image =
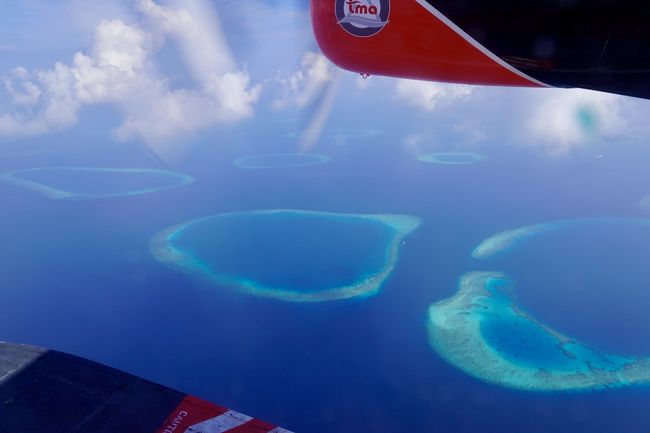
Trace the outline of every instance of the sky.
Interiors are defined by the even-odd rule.
[[[417,155],[438,150],[477,149],[492,145],[526,147],[543,157],[560,158],[593,146],[602,152],[602,144],[645,138],[650,132],[642,120],[648,108],[646,101],[584,90],[498,88],[424,82],[381,77],[362,78],[357,74],[339,70],[320,53],[311,31],[308,4],[305,0],[246,1],[224,0],[111,0],[90,3],[83,1],[8,0],[0,6],[0,145],[38,139],[66,132],[71,136],[100,124],[100,134],[112,142],[146,146],[166,160],[182,159],[190,147],[199,145],[206,134],[243,124],[261,128],[272,118],[305,117],[304,127],[311,131],[296,147],[303,152],[317,144],[320,129],[337,124],[336,113],[354,116],[372,106],[378,124],[398,124],[402,129],[398,145]]]

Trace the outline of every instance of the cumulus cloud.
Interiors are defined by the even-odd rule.
[[[138,8],[154,25],[164,35],[169,34],[177,40],[181,47],[181,52],[186,63],[194,78],[201,82],[210,81],[215,74],[224,74],[236,68],[235,61],[225,40],[218,17],[210,3],[203,0],[173,0],[174,8],[160,5],[151,0],[139,0]]]
[[[320,96],[323,91],[335,78],[335,68],[322,54],[311,51],[307,51],[304,55],[300,63],[300,68],[288,76],[279,78],[278,81],[281,85],[283,89],[283,96],[273,102],[273,108],[280,109],[291,107],[304,108]]]
[[[36,105],[41,94],[40,88],[31,81],[30,80],[30,74],[27,69],[19,67],[14,69],[4,80],[5,89],[11,100],[15,104],[19,106],[32,106]]]
[[[405,80],[395,80],[394,91],[398,100],[405,104],[422,111],[436,113],[436,119],[444,119],[447,129],[464,137],[463,142],[467,144],[506,140],[536,149],[553,156],[562,156],[595,140],[606,138],[610,139],[624,136],[629,133],[627,118],[634,112],[635,100],[621,96],[581,89],[524,89],[455,85]],[[405,137],[403,145],[410,149],[421,146],[422,138],[416,145],[415,140],[422,134]]]
[[[245,75],[237,73],[227,73],[206,84],[200,92],[186,89],[170,90],[166,87],[150,89],[144,97],[156,102],[150,105],[131,100],[127,107],[128,116],[116,132],[117,138],[123,140],[139,137],[149,142],[157,143],[174,136],[188,134],[217,123],[230,123],[253,114],[253,104],[257,98],[258,88],[249,89],[249,80]]]
[[[306,151],[312,148],[318,141],[333,108],[342,72],[337,68],[322,54],[311,51],[307,51],[303,56],[298,70],[285,77],[276,78],[276,82],[280,84],[282,89],[281,96],[272,102],[272,108],[277,109],[297,108],[302,109],[308,108],[309,119],[305,123],[299,139],[299,144],[302,151]]]
[[[5,88],[11,103],[0,116],[0,137],[43,134],[68,127],[76,123],[79,110],[86,104],[113,103],[120,107],[125,117],[122,124],[115,131],[117,138],[124,140],[138,138],[153,145],[221,123],[233,122],[251,116],[260,92],[260,85],[251,85],[248,74],[243,70],[237,70],[233,58],[217,25],[208,22],[215,17],[209,3],[199,0],[183,2],[187,7],[175,9],[161,6],[151,0],[142,0],[137,4],[143,19],[135,23],[127,23],[119,19],[101,22],[96,26],[92,47],[88,53],[77,53],[70,64],[57,63],[52,69],[34,71],[18,68],[4,77]],[[186,88],[172,88],[168,79],[156,70],[155,54],[168,37],[177,38],[196,84]]]
[[[433,138],[429,134],[417,133],[410,133],[402,138],[401,143],[404,148],[409,152],[414,155],[418,156],[424,153],[423,146],[429,146]]]
[[[413,107],[429,111],[433,111],[440,105],[466,99],[474,92],[475,87],[467,85],[461,85],[420,81],[414,80],[401,79],[397,80],[396,91],[396,95],[397,99]]]
[[[624,132],[627,124],[621,114],[621,105],[625,98],[621,96],[579,89],[569,90],[549,90],[535,103],[523,130],[528,138],[527,143],[541,148],[552,155],[561,155],[566,154],[576,147],[584,145],[590,139],[615,135]]]
[[[22,68],[18,68],[4,78],[6,89],[13,103],[13,112],[0,114],[0,137],[7,136],[37,135],[64,128],[73,125],[77,120],[77,112],[81,104],[74,93],[73,85],[76,79],[69,67],[57,63],[54,68],[50,70],[32,73]]]

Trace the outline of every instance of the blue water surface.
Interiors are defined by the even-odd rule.
[[[362,127],[384,127],[385,134],[318,144],[332,157],[331,163],[282,171],[237,169],[231,161],[249,154],[294,151],[297,143],[285,135],[301,126],[277,122],[237,126],[205,136],[184,159],[165,167],[196,177],[196,183],[151,194],[97,201],[53,201],[10,185],[0,184],[0,239],[0,327],[4,340],[47,346],[89,358],[282,425],[298,432],[320,433],[397,432],[646,432],[650,421],[647,387],[571,394],[524,393],[485,384],[444,363],[429,346],[425,324],[428,305],[455,293],[458,277],[469,270],[507,271],[515,280],[514,297],[537,319],[600,346],[649,355],[647,322],[642,320],[650,302],[642,263],[647,262],[647,243],[628,243],[642,234],[632,227],[629,235],[612,230],[610,253],[601,258],[590,243],[576,243],[571,232],[545,238],[520,254],[500,256],[500,262],[478,262],[469,256],[473,248],[490,235],[524,225],[577,217],[639,215],[638,199],[648,192],[650,149],[640,143],[613,146],[608,158],[598,160],[585,151],[562,159],[542,158],[532,151],[514,148],[490,151],[486,163],[449,168],[422,163],[396,144],[411,125],[400,119],[379,118]],[[266,208],[291,208],[357,213],[394,213],[420,216],[424,224],[403,244],[398,265],[381,293],[372,298],[317,304],[293,304],[220,289],[161,264],[148,253],[149,238],[170,225],[216,213]],[[0,169],[8,171],[45,164],[88,165],[100,158],[104,164],[160,168],[160,164],[136,148],[119,148],[108,140],[89,150],[83,145],[66,141],[66,133],[51,138],[56,154],[30,157],[29,161],[0,160]],[[277,262],[256,262],[253,270],[284,279]],[[329,122],[345,128],[351,109],[340,107]],[[290,254],[291,267],[305,266],[307,257]],[[346,264],[326,271],[331,278],[344,277]]]
[[[234,214],[218,215],[190,223],[174,234],[171,242],[175,247],[209,267],[215,273],[234,280],[247,279],[268,287],[283,288],[300,292],[314,292],[352,284],[380,271],[384,264],[394,233],[392,228],[378,221],[341,214],[304,214],[299,211],[281,211],[267,214]]]
[[[614,353],[629,355],[650,355],[650,324],[647,319],[650,303],[647,295],[650,284],[650,269],[647,265],[650,254],[650,219],[636,219],[609,218],[610,219],[574,220],[558,223],[554,229],[524,241],[510,251],[480,265],[494,267],[507,273],[518,282],[514,291],[520,305],[542,322],[565,334],[581,340],[596,348]]]
[[[561,369],[569,369],[572,363],[562,351],[558,340],[546,332],[538,325],[515,314],[508,314],[505,318],[503,314],[501,316],[487,319],[481,325],[481,333],[488,343],[504,357],[514,364],[532,367],[544,366],[544,368]]]

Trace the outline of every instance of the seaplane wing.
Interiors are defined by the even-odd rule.
[[[0,432],[5,433],[235,433],[292,433],[287,430],[257,419],[162,386],[94,362],[70,355],[29,346],[0,343]]]
[[[490,85],[548,87],[578,87],[646,98],[650,98],[650,27],[646,24],[650,11],[650,3],[637,0],[582,0],[578,1],[504,0],[311,0],[312,21],[317,41],[325,55],[341,68],[364,74],[458,83]]]

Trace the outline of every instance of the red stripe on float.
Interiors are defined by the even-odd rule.
[[[156,433],[185,433],[188,428],[193,427],[200,429],[206,429],[212,432],[215,428],[220,432],[225,431],[218,425],[224,425],[219,422],[214,425],[206,425],[206,422],[214,422],[217,417],[224,418],[225,421],[235,419],[250,418],[220,406],[215,405],[211,403],[192,396],[187,396],[168,417]],[[242,424],[226,429],[226,433],[269,433],[277,428],[276,426],[257,419],[250,419]],[[291,433],[287,430],[277,429],[284,432]],[[219,416],[226,414],[224,417]]]
[[[190,396],[186,396],[183,400],[177,407],[168,417],[156,433],[184,433],[187,428],[206,420],[226,413],[228,409],[218,406],[206,401]]]
[[[275,428],[275,426],[253,418],[253,420],[227,431],[229,433],[268,433]]]

